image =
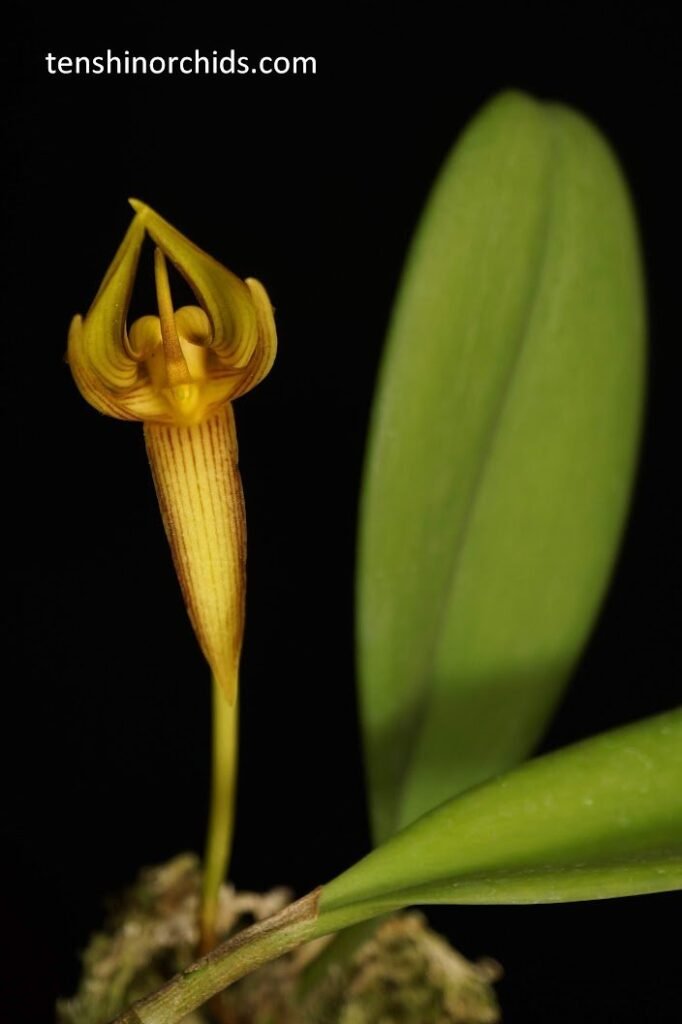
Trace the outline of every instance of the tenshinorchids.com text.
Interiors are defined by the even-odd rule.
[[[315,75],[317,71],[317,59],[312,56],[266,56],[250,57],[239,55],[232,49],[224,53],[214,50],[207,54],[195,49],[192,54],[169,56],[144,56],[132,54],[127,50],[118,53],[108,50],[103,54],[88,56],[70,56],[48,53],[45,57],[47,72],[52,75],[243,75],[251,74],[270,75]]]

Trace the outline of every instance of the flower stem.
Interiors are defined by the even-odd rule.
[[[220,886],[226,877],[233,840],[237,770],[238,732],[238,701],[230,704],[219,684],[212,677],[212,774],[209,818],[205,853],[200,912],[200,954],[208,953],[216,944],[216,921]]]

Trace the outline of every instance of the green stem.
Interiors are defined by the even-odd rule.
[[[184,1017],[232,983],[265,963],[278,957],[315,936],[318,926],[318,907],[321,891],[318,889],[268,919],[240,932],[171,980],[159,990],[138,1002],[112,1024],[178,1024]]]
[[[212,778],[209,817],[202,884],[200,915],[200,951],[207,954],[214,946],[216,939],[216,921],[220,888],[227,873],[233,838],[237,768],[238,734],[238,712],[237,701],[231,706],[219,684],[212,678]]]
[[[270,918],[243,930],[177,975],[156,992],[136,1003],[112,1024],[178,1024],[190,1013],[234,982],[266,963],[279,957],[304,943],[399,908],[402,904],[394,899],[387,901],[367,901],[340,907],[324,906],[323,887],[319,888]]]

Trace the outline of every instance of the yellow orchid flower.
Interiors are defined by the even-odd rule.
[[[200,949],[206,953],[214,944],[219,889],[226,872],[232,837],[236,778],[238,673],[244,626],[245,568],[245,517],[232,401],[255,386],[270,371],[277,348],[272,308],[264,288],[254,278],[243,281],[201,250],[145,204],[131,199],[136,214],[85,318],[76,315],[69,330],[68,361],[81,394],[99,411],[120,419],[143,421],[146,444],[164,524],[189,616],[213,675],[213,780],[200,913]],[[158,315],[143,316],[127,328],[127,316],[141,249],[147,233],[156,245],[154,260]],[[170,261],[191,287],[200,305],[173,309],[166,259]]]
[[[276,352],[276,334],[271,306],[264,288],[255,279],[240,280],[142,202],[130,200],[136,214],[85,318],[76,315],[69,331],[68,360],[80,392],[97,410],[120,419],[142,421],[161,511],[188,612],[202,650],[231,705],[235,701],[242,636],[245,581],[245,534],[243,497],[237,463],[237,444],[231,401],[254,387],[270,371]],[[143,316],[127,328],[126,319],[141,249],[146,233],[156,244],[154,263],[159,315]],[[192,288],[200,305],[173,309],[166,259],[173,264]]]

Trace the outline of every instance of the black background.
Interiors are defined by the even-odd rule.
[[[243,727],[238,832],[232,875],[242,888],[288,883],[300,894],[334,875],[367,851],[368,839],[353,683],[352,590],[356,507],[365,430],[381,341],[407,242],[438,166],[466,121],[487,97],[510,85],[577,106],[600,124],[623,160],[640,215],[649,282],[652,344],[649,411],[634,511],[610,595],[579,672],[546,739],[546,749],[665,708],[679,701],[679,498],[672,488],[677,473],[679,278],[677,39],[667,13],[569,9],[501,19],[491,10],[484,30],[451,11],[454,25],[425,19],[375,26],[341,17],[329,23],[325,46],[303,32],[288,39],[241,34],[234,25],[196,37],[191,27],[133,24],[120,43],[103,27],[79,45],[66,33],[25,23],[6,43],[3,211],[9,220],[3,311],[4,479],[6,593],[11,596],[3,689],[2,849],[3,1021],[50,1021],[54,997],[74,988],[78,951],[100,919],[103,898],[131,879],[138,867],[202,845],[208,776],[209,688],[172,574],[138,427],[100,417],[78,396],[62,357],[69,318],[87,308],[128,222],[127,195],[138,195],[239,274],[263,280],[277,308],[281,352],[270,378],[236,405],[249,526],[248,624],[242,674]],[[675,928],[682,905],[677,895],[555,907],[445,908],[430,916],[468,955],[493,954],[507,969],[500,991],[507,1022],[676,1020],[680,996]],[[46,74],[44,53],[97,54],[109,47],[141,54],[228,51],[317,55],[315,78],[65,78]],[[147,283],[136,300],[140,311],[153,301]]]

